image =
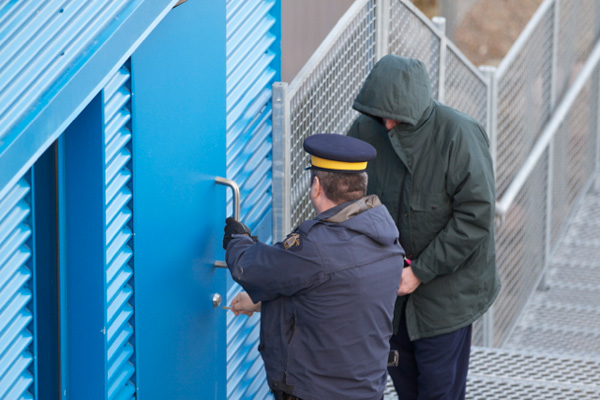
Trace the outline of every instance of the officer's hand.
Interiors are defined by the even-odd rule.
[[[236,316],[240,314],[250,317],[256,312],[261,312],[261,302],[253,303],[249,295],[245,292],[241,292],[233,298],[231,305],[231,310]]]
[[[252,237],[253,241],[257,241],[256,237],[251,236],[251,230],[247,226],[231,217],[226,218],[226,225],[224,229],[223,248],[227,250],[227,246],[232,239],[234,234],[245,234]]]

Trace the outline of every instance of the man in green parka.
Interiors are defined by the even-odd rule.
[[[368,165],[368,194],[377,194],[397,223],[401,243],[411,264],[404,268],[395,311],[394,334],[390,342],[392,349],[399,350],[400,360],[398,367],[390,367],[389,371],[400,400],[464,399],[471,341],[472,324],[489,308],[499,292],[500,284],[495,264],[494,225],[495,186],[488,137],[479,123],[468,116],[433,100],[428,73],[422,62],[387,54],[374,66],[352,106],[362,114],[354,122],[348,133],[373,145],[379,156]]]

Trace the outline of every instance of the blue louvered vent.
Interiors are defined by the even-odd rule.
[[[99,44],[98,38],[108,25],[115,21],[120,12],[130,4],[133,0],[89,0],[83,1],[61,0],[32,0],[28,1],[3,1],[0,5],[0,89],[0,133],[7,133],[25,113],[23,111],[39,105],[41,96],[57,81],[68,76],[68,70],[78,62],[86,59],[82,55],[94,50],[93,47]]]
[[[228,0],[227,5],[227,49],[227,79],[226,83],[227,95],[227,177],[238,183],[241,193],[241,219],[255,232],[259,233],[262,241],[271,241],[271,148],[272,123],[271,88],[276,72],[272,64],[276,56],[271,50],[277,38],[270,32],[276,21],[271,14],[276,0]],[[228,314],[227,327],[227,399],[255,399],[270,398],[261,359],[257,350],[258,340],[258,317],[233,317]],[[229,281],[228,301],[240,291],[239,286]]]
[[[8,400],[17,399],[34,399],[30,391],[34,378],[33,367],[32,302],[32,272],[30,266],[32,256],[30,239],[32,235],[30,189],[29,183],[23,177],[0,201],[0,399]]]
[[[107,387],[108,399],[130,399],[135,397],[135,384],[132,380],[135,372],[133,334],[133,287],[132,252],[131,171],[131,153],[130,149],[131,135],[130,72],[128,66],[123,66],[110,80],[104,89],[105,158],[106,168],[105,174],[106,196],[106,288],[107,312],[106,316],[107,364]]]

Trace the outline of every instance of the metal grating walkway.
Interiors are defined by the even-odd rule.
[[[548,267],[544,288],[536,291],[533,295],[507,342],[502,349],[473,347],[471,357],[471,363],[467,388],[467,400],[519,400],[523,399],[536,400],[562,399],[569,400],[600,400],[600,174],[593,183],[573,215]],[[398,399],[389,381],[384,400]]]
[[[471,362],[467,388],[467,400],[492,400],[496,399],[509,400],[587,400],[600,399],[600,359],[551,355],[551,352],[535,353],[521,350],[495,349],[476,347],[471,351]]]
[[[536,291],[506,344],[505,348],[540,352],[557,355],[567,355],[575,357],[595,357],[600,360],[600,177],[596,177],[595,181],[583,198],[578,208],[570,221],[566,231],[549,265],[545,281],[547,288]],[[595,372],[600,375],[600,369]]]

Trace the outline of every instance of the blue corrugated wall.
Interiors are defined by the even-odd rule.
[[[131,73],[128,57],[169,11],[175,0],[96,0],[84,1],[9,1],[0,5],[0,261],[0,399],[71,397],[125,399],[136,398],[136,360],[133,208],[134,184]],[[264,242],[271,242],[271,84],[280,77],[280,0],[230,0],[226,2],[226,140],[227,176],[240,184],[242,218]],[[259,317],[227,317],[227,397],[231,399],[253,399],[270,398],[258,350]],[[231,299],[241,289],[229,279],[227,298]]]
[[[131,303],[133,292],[133,271],[130,264],[133,253],[132,247],[132,215],[131,204],[132,200],[131,177],[132,172],[130,143],[132,138],[130,122],[131,118],[131,93],[129,68],[127,63],[112,77],[104,89],[105,164],[106,244],[106,311],[107,386],[107,396],[108,400],[133,398],[136,392],[135,384],[132,380],[135,370],[133,335],[133,308]]]
[[[35,389],[28,392],[34,381],[32,364],[35,352],[34,336],[37,332],[34,325],[33,315],[32,242],[32,205],[29,172],[0,200],[0,399],[31,399]]]
[[[56,82],[66,77],[66,72],[76,64],[85,60],[84,53],[94,51],[101,42],[100,37],[127,7],[136,4],[135,0],[96,0],[80,1],[57,0],[53,1],[6,1],[0,10],[0,23],[2,35],[2,56],[0,60],[1,79],[0,88],[1,97],[5,100],[0,102],[0,137],[18,123],[25,114],[23,110],[43,106],[40,101],[45,94],[51,94],[50,90]]]
[[[60,0],[30,0],[26,1],[5,1],[0,3],[0,197],[22,177],[61,134],[64,130],[102,88],[110,77],[110,71],[120,67],[144,38],[171,8],[176,0],[90,0],[82,1]]]
[[[241,218],[259,237],[261,241],[268,242],[272,241],[271,224],[272,197],[271,192],[271,142],[272,127],[271,84],[280,77],[280,30],[278,21],[280,17],[280,3],[274,0],[229,0],[227,6],[227,177],[234,180],[241,188]],[[255,399],[270,398],[262,361],[257,349],[259,336],[259,313],[250,318],[243,316],[235,317],[229,312],[227,320],[227,387],[228,399]],[[229,278],[227,297],[229,301],[242,289]]]

